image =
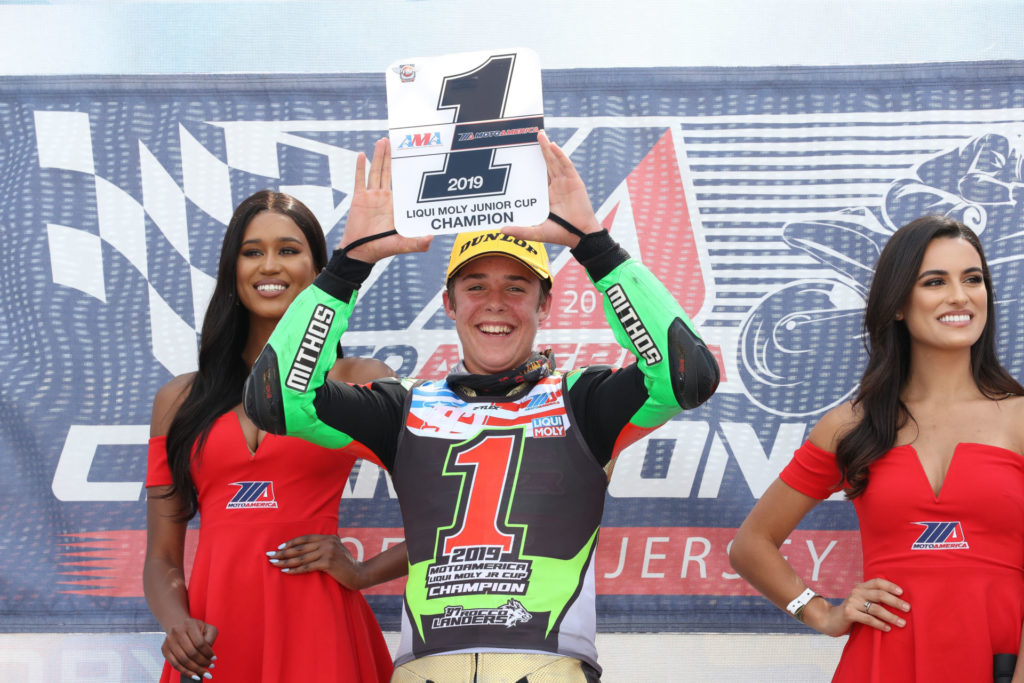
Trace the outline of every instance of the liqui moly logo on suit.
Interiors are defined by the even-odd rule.
[[[552,415],[533,418],[531,422],[531,435],[535,438],[562,437],[565,433],[565,429],[561,415]]]

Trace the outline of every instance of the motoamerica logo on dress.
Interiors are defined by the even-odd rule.
[[[231,486],[239,486],[238,490],[227,504],[225,509],[258,508],[277,508],[278,504],[275,495],[272,481],[248,481],[244,482],[232,482]]]
[[[964,535],[961,523],[957,521],[925,521],[913,523],[925,527],[921,534],[912,546],[912,550],[935,550],[966,549],[970,548]]]

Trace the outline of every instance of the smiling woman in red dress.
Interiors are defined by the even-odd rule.
[[[811,431],[807,441],[753,509],[738,532],[729,557],[735,569],[771,601],[817,631],[834,636],[850,634],[833,681],[880,682],[992,681],[993,654],[1019,654],[1024,602],[1024,389],[1000,365],[995,355],[994,294],[982,248],[975,234],[962,224],[946,217],[926,216],[905,225],[892,236],[880,255],[864,315],[870,357],[855,399],[828,412]],[[836,605],[810,590],[779,552],[781,544],[816,503],[843,489],[855,505],[860,527],[865,579]],[[1024,682],[1024,657],[1012,681]]]
[[[337,538],[339,501],[355,457],[258,430],[241,408],[242,388],[252,364],[290,303],[327,263],[323,231],[309,209],[288,195],[263,190],[243,201],[235,211],[224,237],[216,286],[203,325],[197,372],[173,378],[154,398],[147,482],[147,548],[144,578],[146,600],[167,636],[161,649],[167,661],[161,681],[212,679],[221,683],[387,681],[392,673],[391,658],[373,613],[357,589],[402,575],[407,569],[404,543],[364,563],[355,563]],[[393,373],[379,360],[340,359],[329,375],[341,381],[361,383]],[[184,545],[187,523],[197,512],[201,518],[200,539],[186,590]]]

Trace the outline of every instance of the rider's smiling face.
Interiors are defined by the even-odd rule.
[[[542,294],[540,281],[534,273],[517,260],[502,255],[493,255],[475,259],[461,269],[453,278],[451,292],[443,295],[446,315],[456,322],[456,328],[463,350],[463,359],[468,371],[475,374],[496,374],[512,368],[522,363],[530,356],[540,324],[549,316],[552,298]]]

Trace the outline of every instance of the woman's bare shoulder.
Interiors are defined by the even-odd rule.
[[[150,437],[166,435],[169,427],[181,404],[187,395],[196,373],[187,373],[175,377],[158,390],[154,398],[151,420]]]
[[[861,417],[861,410],[851,401],[847,401],[829,410],[812,429],[808,436],[809,440],[815,445],[831,453],[835,453],[838,443],[857,423]]]
[[[1005,412],[1016,440],[1016,447],[1013,449],[1020,453],[1024,454],[1024,396],[1011,396],[999,401],[1000,410]]]

